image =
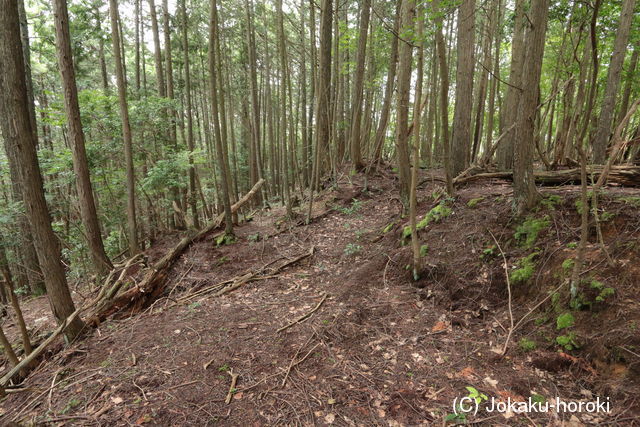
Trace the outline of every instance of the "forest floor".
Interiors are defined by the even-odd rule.
[[[569,288],[562,287],[579,239],[578,186],[543,187],[544,202],[527,222],[512,216],[510,184],[502,181],[478,183],[459,190],[454,200],[444,197],[439,182],[426,182],[419,188],[419,218],[431,213],[432,221],[419,234],[424,250],[425,272],[417,283],[410,278],[411,248],[400,238],[408,219],[402,218],[396,180],[385,169],[369,179],[365,190],[361,176],[340,175],[338,190],[328,189],[321,194],[314,220],[307,226],[283,221],[284,210],[277,208],[256,214],[251,221],[236,228],[237,243],[218,247],[212,236],[189,247],[170,272],[165,294],[143,312],[128,318],[107,320],[75,344],[50,352],[23,385],[31,391],[12,394],[0,404],[1,425],[13,421],[65,425],[330,425],[442,425],[448,422],[477,422],[481,425],[640,425],[640,300],[640,226],[640,191],[608,187],[600,202],[604,242],[617,265],[608,266],[593,231],[586,253],[585,284],[569,308]],[[585,402],[609,398],[611,412],[490,413],[481,408],[476,414],[453,416],[454,399],[470,395],[474,388],[489,399]],[[492,236],[499,242],[512,272],[518,267],[530,276],[526,281],[511,284],[514,323],[528,315],[512,335],[506,357],[499,357],[511,324],[503,260]],[[204,292],[217,284],[255,270],[264,271],[257,278],[220,297]],[[24,303],[29,320],[48,317],[45,298]],[[146,253],[151,261],[160,257],[181,238],[170,234]],[[314,253],[273,274],[262,267],[310,253]],[[534,311],[530,310],[555,290],[555,294]]]

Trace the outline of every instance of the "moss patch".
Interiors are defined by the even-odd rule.
[[[549,226],[550,220],[548,216],[544,216],[543,218],[537,218],[529,217],[520,225],[516,229],[515,237],[521,247],[529,249],[534,245],[540,232]]]

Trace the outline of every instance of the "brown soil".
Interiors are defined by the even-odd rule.
[[[219,248],[211,238],[189,247],[171,271],[164,296],[138,315],[106,321],[76,344],[50,352],[22,386],[30,390],[9,395],[0,405],[1,422],[48,423],[59,425],[273,425],[278,424],[397,425],[441,425],[455,398],[468,395],[468,385],[498,399],[525,399],[535,393],[549,399],[586,400],[610,396],[612,404],[610,414],[482,414],[466,418],[489,425],[603,424],[639,425],[640,411],[636,393],[640,384],[640,305],[638,301],[640,215],[637,206],[621,197],[639,197],[639,192],[610,187],[600,203],[602,209],[615,215],[602,225],[607,247],[617,266],[608,267],[592,233],[583,278],[599,280],[616,292],[596,303],[597,292],[584,284],[583,306],[570,310],[568,288],[533,312],[512,337],[508,354],[501,359],[495,351],[503,346],[510,323],[507,307],[507,288],[501,255],[495,248],[491,234],[499,241],[511,266],[534,250],[521,248],[513,235],[521,221],[511,214],[511,187],[505,182],[480,183],[460,190],[450,205],[453,214],[419,232],[421,241],[428,246],[422,278],[416,284],[410,277],[411,248],[401,245],[400,236],[405,223],[392,174],[384,170],[369,179],[367,192],[360,177],[342,176],[338,190],[326,190],[317,204],[318,218],[309,225],[288,226],[279,207],[262,213],[236,229],[237,243]],[[574,204],[579,196],[579,187],[546,188],[543,193],[561,196],[562,202],[552,207],[542,207],[535,218],[549,217],[550,225],[538,235],[535,275],[525,284],[513,284],[513,312],[516,322],[562,281],[562,262],[576,254],[567,244],[579,239],[579,218]],[[190,294],[259,268],[282,257],[293,258],[315,247],[315,254],[271,276],[262,277],[218,298],[206,294],[189,300]],[[577,324],[571,329],[579,349],[561,349],[557,343],[556,316],[571,311]],[[419,191],[421,217],[445,198],[435,184],[426,184]],[[24,303],[30,326],[36,318],[48,316],[45,298]],[[168,236],[146,253],[151,260],[159,258],[180,236]],[[231,373],[239,375],[230,404],[224,403],[230,389]],[[278,333],[280,329],[312,311],[326,294],[326,300],[308,317]],[[482,197],[473,208],[468,201]],[[525,339],[536,344],[528,350]],[[15,336],[9,321],[4,326]]]

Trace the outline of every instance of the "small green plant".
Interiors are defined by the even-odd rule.
[[[259,232],[252,234],[247,237],[248,241],[253,242],[257,242],[259,241],[261,237]]]
[[[576,249],[578,245],[578,242],[570,242],[568,243],[567,243],[566,247],[570,249]]]
[[[478,198],[474,198],[468,201],[467,206],[470,208],[475,208],[479,203],[485,199],[485,197],[480,197]]]
[[[344,254],[348,256],[354,255],[360,252],[363,248],[362,246],[358,244],[348,243],[345,248],[344,250]]]
[[[530,249],[535,243],[540,232],[549,226],[550,222],[549,217],[546,216],[542,218],[537,218],[529,217],[520,225],[516,229],[515,237],[519,242],[520,246],[526,249]]]
[[[382,233],[386,234],[387,233],[393,228],[396,222],[394,221],[390,223],[383,228]]]
[[[580,348],[580,345],[574,332],[570,332],[567,334],[556,337],[556,343],[562,347],[567,350],[572,350]]]
[[[605,211],[600,214],[599,219],[602,222],[607,222],[614,218],[616,214],[612,212]]]
[[[624,197],[620,198],[620,200],[627,204],[628,204],[632,205],[636,207],[640,207],[640,197],[636,196],[626,196],[628,197]]]
[[[447,201],[446,199],[439,204],[428,212],[423,219],[419,221],[416,225],[416,230],[421,230],[427,227],[431,222],[436,223],[449,216],[453,213],[452,209],[446,205]],[[411,236],[411,227],[409,226],[404,227],[402,237],[403,241]]]
[[[228,364],[221,365],[218,369],[219,372],[228,372],[230,370],[230,366],[229,368]]]
[[[593,279],[590,283],[590,287],[596,290],[601,292],[596,296],[595,301],[598,302],[603,302],[609,297],[615,294],[615,289],[610,287],[606,287],[604,283]]]
[[[514,284],[523,283],[528,281],[532,277],[535,270],[536,264],[534,258],[540,254],[536,251],[523,258],[518,261],[518,268],[512,271],[509,275],[510,281]]]
[[[352,215],[356,213],[360,210],[362,206],[362,202],[357,199],[353,198],[351,204],[349,207],[342,207],[340,206],[335,209],[342,213],[348,215]]]
[[[483,250],[481,255],[480,258],[484,260],[496,256],[496,249],[497,249],[496,245],[492,245]]]
[[[469,386],[465,387],[469,392],[468,397],[475,400],[476,404],[480,404],[483,400],[484,401],[488,400],[488,398],[485,394],[480,392],[476,389],[474,387]]]
[[[563,272],[566,274],[572,270],[575,264],[575,262],[572,258],[568,258],[563,261],[562,266]]]
[[[80,400],[75,398],[71,398],[68,402],[66,406],[61,410],[60,414],[65,414],[81,404]]]
[[[216,240],[216,246],[219,246],[218,247],[231,244],[235,242],[235,236],[231,234],[223,233]]]
[[[557,329],[560,330],[571,327],[575,325],[575,320],[574,316],[570,313],[569,312],[565,312],[557,317],[556,322]]]
[[[201,307],[202,304],[199,302],[194,302],[188,305],[188,309],[191,311],[195,311],[197,308]]]
[[[429,248],[429,246],[425,244],[420,246],[420,255],[421,257],[425,257],[427,255]]]
[[[546,208],[552,210],[554,210],[556,205],[562,202],[562,197],[558,195],[551,194],[541,199],[540,204]]]
[[[535,341],[526,338],[522,338],[519,342],[519,348],[525,352],[529,352],[535,350],[537,346]]]

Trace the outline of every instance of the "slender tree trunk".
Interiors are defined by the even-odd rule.
[[[417,78],[415,90],[415,97],[413,113],[413,165],[411,175],[410,204],[409,210],[413,256],[413,277],[416,281],[420,278],[421,270],[421,250],[417,232],[417,197],[418,171],[420,164],[420,136],[421,114],[422,91],[424,68],[424,48],[422,39],[424,31],[424,12],[422,8],[418,8],[417,27],[417,47],[418,51],[417,60]]]
[[[433,0],[432,5],[433,12],[436,17],[436,45],[438,60],[441,85],[440,88],[440,106],[443,160],[445,173],[445,178],[447,193],[452,197],[454,192],[449,138],[448,105],[449,77],[449,73],[446,58],[446,51],[444,39],[442,31],[443,27],[443,19],[439,11],[440,0]]]
[[[363,0],[361,10],[359,35],[358,44],[358,48],[356,56],[356,61],[355,80],[353,85],[351,127],[350,136],[351,158],[355,170],[358,171],[364,167],[361,150],[361,138],[363,99],[363,89],[364,83],[367,35],[370,16],[371,0]]]
[[[549,0],[531,0],[530,22],[526,40],[526,53],[524,59],[524,69],[527,70],[522,79],[523,89],[522,98],[519,104],[518,110],[514,151],[515,156],[513,173],[514,179],[514,202],[518,215],[522,214],[535,206],[538,198],[533,172],[533,156],[535,132],[535,122],[537,111],[541,73],[548,13]]]
[[[46,273],[45,282],[51,307],[57,321],[62,322],[76,310],[70,294],[61,260],[61,253],[59,243],[51,225],[51,220],[45,199],[42,177],[40,171],[29,113],[28,101],[19,25],[17,0],[0,0],[0,75],[0,106],[5,113],[0,116],[3,137],[7,140],[7,144],[17,160],[23,185],[23,195],[28,216],[33,230],[34,242],[40,264]],[[65,337],[69,340],[74,339],[81,331],[84,325],[79,317],[65,329]]]
[[[521,95],[523,88],[521,83],[525,49],[524,42],[525,18],[525,0],[515,0],[515,9],[514,14],[515,24],[511,47],[511,59],[507,92],[503,108],[504,112],[502,132],[506,129],[510,129],[517,119],[517,113]],[[515,128],[504,137],[503,141],[497,150],[498,169],[502,170],[512,169],[513,165],[513,155],[515,140]]]
[[[622,9],[614,43],[614,47],[608,70],[607,84],[605,90],[604,97],[598,121],[595,137],[593,143],[593,161],[597,164],[601,164],[605,162],[608,143],[610,138],[616,100],[620,83],[623,65],[628,43],[631,24],[633,19],[636,0],[624,0],[622,4]]]
[[[455,92],[455,104],[452,137],[452,172],[456,175],[467,168],[469,164],[471,144],[471,123],[473,103],[474,52],[475,30],[475,0],[463,0],[458,10],[456,87]]]
[[[20,332],[25,355],[29,355],[32,351],[32,347],[28,331],[21,308],[20,307],[18,299],[14,291],[14,286],[12,276],[10,272],[5,250],[3,246],[3,242],[0,242],[0,274],[4,279],[5,288],[3,288],[5,295],[11,304],[16,318],[16,323]]]
[[[113,49],[121,120],[124,145],[126,179],[127,201],[127,231],[129,243],[129,255],[132,256],[140,252],[137,235],[137,225],[135,195],[135,181],[133,155],[132,140],[126,91],[126,84],[123,67],[122,63],[123,59],[120,54],[120,35],[118,25],[118,9],[117,0],[109,0]]]
[[[71,41],[69,29],[69,20],[66,0],[53,0],[58,62],[63,88],[69,138],[71,144],[74,169],[76,177],[76,185],[82,222],[86,232],[85,234],[95,270],[100,275],[104,275],[113,267],[106,254],[103,243],[96,209],[85,147],[84,133],[82,128],[71,46]]]
[[[221,193],[224,210],[225,226],[225,232],[228,236],[233,234],[233,223],[229,190],[230,179],[227,158],[223,149],[223,142],[218,104],[220,100],[218,92],[219,69],[216,65],[218,61],[216,57],[219,53],[216,48],[218,33],[217,0],[211,0],[209,38],[209,62],[211,105],[214,128],[216,152],[221,179]]]

